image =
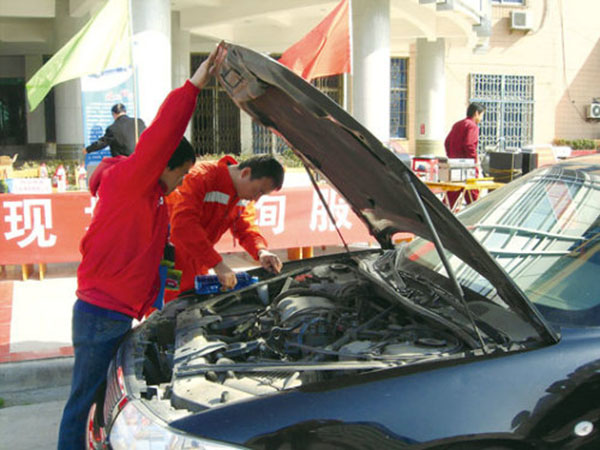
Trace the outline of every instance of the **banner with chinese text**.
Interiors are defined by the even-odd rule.
[[[88,192],[68,192],[59,194],[29,195],[0,194],[0,234],[0,264],[72,262],[80,260],[79,243],[92,217],[94,200]],[[316,193],[310,186],[284,189],[261,198],[256,204],[258,224],[271,249],[342,244],[333,224]],[[352,211],[348,204],[331,188],[323,187],[322,192],[347,243],[360,243],[375,242],[364,225]],[[215,247],[220,252],[244,251],[236,242],[228,232]]]
[[[16,264],[46,262],[46,263],[80,261],[79,242],[85,231],[91,219],[91,197],[89,192],[55,194],[0,194],[0,208],[2,219],[0,225],[2,236],[0,248],[0,264]]]

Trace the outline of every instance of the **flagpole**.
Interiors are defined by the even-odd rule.
[[[353,26],[353,16],[352,18],[353,11],[352,4],[352,0],[348,0],[348,8],[349,34],[350,68],[350,73],[344,73],[344,109],[351,114],[353,114],[353,61],[354,63],[353,44],[354,33]]]
[[[133,55],[133,31],[132,8],[132,0],[128,0],[129,18],[129,48],[131,65],[133,76],[133,104],[134,116],[135,138],[135,142],[137,146],[139,136],[138,119],[137,100],[138,96],[137,87],[137,77]]]

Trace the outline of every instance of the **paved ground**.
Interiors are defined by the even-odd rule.
[[[75,300],[76,272],[77,264],[48,264],[45,280],[40,281],[37,272],[33,273],[27,281],[21,281],[21,271],[19,266],[8,266],[5,279],[0,282],[0,363],[11,362],[72,355],[70,344],[71,337],[70,322],[72,306]]]
[[[0,433],[3,449],[24,450],[54,449],[57,447],[58,427],[67,395],[66,388],[63,388],[59,399],[51,400],[33,404],[16,406],[0,409]]]

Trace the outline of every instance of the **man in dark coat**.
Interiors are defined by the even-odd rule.
[[[114,123],[107,127],[104,135],[84,149],[84,154],[94,152],[110,146],[111,156],[115,157],[120,155],[127,156],[131,155],[134,150],[136,142],[135,129],[135,120],[127,115],[125,106],[121,103],[117,103],[111,109]],[[146,126],[142,119],[137,119],[138,125],[138,136],[145,130]]]

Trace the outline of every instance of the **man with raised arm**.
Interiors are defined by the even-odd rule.
[[[150,309],[160,290],[159,267],[167,240],[168,230],[168,213],[164,198],[178,186],[195,161],[195,152],[183,135],[194,110],[199,91],[214,74],[216,64],[224,58],[226,51],[219,45],[186,83],[168,95],[151,124],[142,135],[134,153],[128,157],[105,158],[95,171],[90,181],[90,190],[98,199],[91,224],[80,244],[82,259],[78,269],[77,299],[73,310],[72,335],[75,358],[70,396],[64,410],[59,432],[58,449],[85,449],[86,420],[97,391],[104,383],[110,361],[123,337],[130,329],[133,318],[141,319]]]

